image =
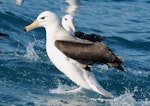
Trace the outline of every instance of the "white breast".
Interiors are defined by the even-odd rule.
[[[79,85],[85,88],[90,89],[91,89],[87,83],[86,82],[83,76],[83,71],[81,71],[81,70],[77,65],[72,63],[68,57],[67,57],[54,46],[54,43],[50,42],[52,43],[47,43],[46,46],[46,50],[49,57],[52,63],[62,72],[74,82]]]

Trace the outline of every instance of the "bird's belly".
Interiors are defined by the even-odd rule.
[[[62,72],[69,78],[78,85],[79,85],[87,89],[90,89],[89,85],[87,84],[83,76],[83,71],[81,71],[79,67],[70,61],[68,57],[67,57],[55,47],[51,46],[53,47],[47,47],[46,50],[47,48],[47,53],[52,63]]]

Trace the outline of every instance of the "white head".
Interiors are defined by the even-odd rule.
[[[73,19],[74,19],[72,15],[70,14],[65,15],[62,19],[62,25],[69,33],[74,35],[75,31],[75,28],[73,24]]]
[[[40,27],[48,28],[49,27],[51,31],[52,29],[50,28],[56,27],[60,24],[59,21],[59,20],[56,14],[52,12],[48,11],[45,11],[41,13],[34,22],[24,28],[24,31],[27,32],[33,29]]]

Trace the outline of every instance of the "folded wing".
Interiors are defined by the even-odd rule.
[[[67,56],[78,61],[79,62],[83,64],[90,65],[94,64],[95,63],[103,63],[113,67],[115,67],[123,71],[124,71],[124,70],[121,64],[123,61],[123,59],[117,56],[104,44],[100,42],[97,42],[89,44],[79,42],[69,41],[56,40],[55,42],[55,46],[62,52]]]
[[[103,36],[94,34],[86,34],[80,31],[76,32],[75,31],[75,36],[81,39],[85,39],[93,42],[101,42],[107,39],[105,38],[107,37]]]

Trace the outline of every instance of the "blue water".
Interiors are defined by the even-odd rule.
[[[94,66],[92,69],[99,83],[108,91],[115,95],[116,99],[108,99],[92,91],[86,90],[73,94],[62,94],[63,91],[75,88],[78,86],[70,80],[62,73],[58,70],[55,67],[50,61],[46,53],[45,43],[45,32],[43,28],[36,29],[27,33],[23,33],[23,27],[29,24],[43,11],[48,10],[55,12],[60,18],[67,13],[64,11],[68,8],[69,4],[63,0],[25,0],[21,5],[17,5],[14,0],[0,0],[0,32],[8,35],[9,36],[0,37],[0,51],[2,52],[0,55],[0,105],[5,106],[150,106],[150,0],[87,0],[82,0],[77,3],[78,7],[75,12],[75,22],[76,30],[85,32],[99,34],[107,36],[107,40],[104,42],[118,55],[119,55],[125,59],[124,66],[127,72],[123,72],[110,68],[105,65]]]

